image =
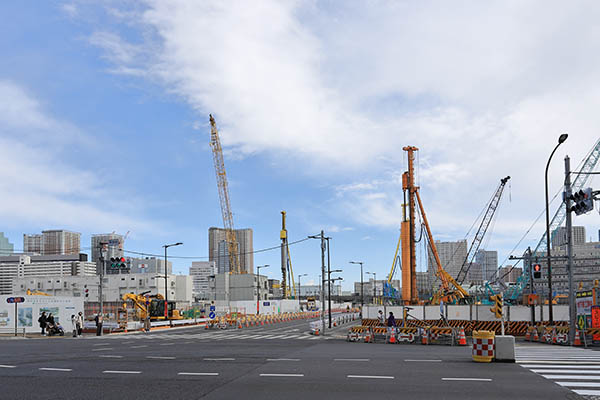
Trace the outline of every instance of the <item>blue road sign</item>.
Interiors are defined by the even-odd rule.
[[[26,300],[22,297],[10,297],[8,298],[7,299],[7,303],[21,303],[25,301]]]
[[[209,318],[212,319],[216,318],[214,317],[216,316],[214,311],[211,311],[209,314]]]
[[[210,311],[216,311],[216,306],[212,305],[210,307]]]

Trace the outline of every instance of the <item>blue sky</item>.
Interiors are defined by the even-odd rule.
[[[324,231],[332,238],[332,266],[344,269],[345,289],[361,277],[349,260],[360,260],[381,279],[388,273],[397,241],[402,199],[399,177],[406,166],[402,146],[413,145],[420,147],[418,169],[423,200],[436,239],[461,240],[504,175],[513,176],[486,248],[498,251],[502,263],[543,208],[543,169],[559,133],[569,132],[569,139],[556,154],[551,170],[551,193],[560,190],[563,157],[569,153],[575,166],[599,138],[599,35],[594,28],[600,9],[594,2],[568,5],[558,2],[459,2],[450,7],[444,2],[277,2],[264,0],[249,7],[247,2],[122,1],[6,2],[0,5],[4,22],[0,27],[0,145],[0,226],[19,250],[22,246],[22,234],[60,227],[83,232],[82,247],[88,247],[91,233],[131,231],[126,243],[127,250],[161,254],[161,244],[182,241],[184,246],[171,250],[171,255],[206,257],[208,227],[222,225],[209,141],[208,113],[214,114],[221,131],[236,227],[253,228],[255,250],[279,244],[280,210],[286,210],[291,241]],[[309,240],[291,248],[295,275],[309,273],[306,282],[318,279],[320,259],[318,242]],[[279,252],[257,253],[254,265],[271,264],[265,273],[279,279]],[[598,213],[576,219],[597,241]],[[514,254],[536,243],[544,228],[538,222]],[[190,260],[175,260],[176,271],[186,273]]]

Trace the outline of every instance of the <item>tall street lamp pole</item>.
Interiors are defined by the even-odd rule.
[[[341,278],[337,278],[332,280],[331,277],[331,273],[342,272],[344,271],[340,270],[335,270],[331,271],[329,268],[329,264],[328,266],[328,280],[327,278],[328,284],[328,306],[329,312],[328,310],[329,328],[331,329],[332,320],[331,301],[331,282],[337,280]]]
[[[363,263],[362,261],[354,262],[356,261],[351,261],[348,263],[355,264],[360,264],[361,272],[361,316],[362,314],[362,310],[364,303],[364,293],[363,284],[364,286],[363,279]]]
[[[266,265],[258,266],[257,267],[257,315],[259,315],[260,307],[260,269],[262,268],[266,268],[270,266],[269,264],[264,264]]]
[[[181,242],[176,242],[178,243],[162,245],[164,246],[163,247],[165,252],[165,277],[164,275],[165,283],[165,319],[167,320],[169,319],[168,312],[168,270],[167,253],[167,249],[170,247],[178,246],[184,244]]]
[[[566,134],[561,134],[558,139],[558,143],[550,155],[545,170],[545,206],[546,228],[547,254],[548,278],[548,292],[549,314],[549,323],[552,324],[553,323],[552,290],[552,280],[551,257],[551,248],[550,227],[549,216],[548,181],[548,171],[551,159],[558,148],[569,136]]]

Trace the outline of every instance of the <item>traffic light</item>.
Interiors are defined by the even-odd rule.
[[[490,299],[493,303],[494,306],[489,310],[493,313],[494,313],[496,318],[502,318],[503,308],[503,301],[502,294],[497,294],[499,295],[494,295],[490,297]]]
[[[111,269],[115,269],[119,267],[118,264],[120,260],[119,258],[115,257],[111,257],[110,259],[111,263],[110,265]]]
[[[88,290],[87,285],[84,285],[84,289],[85,297],[89,297],[89,288]]]
[[[539,264],[534,264],[533,267],[533,275],[534,279],[540,279],[541,277],[541,265]]]
[[[124,257],[120,257],[119,259],[118,257],[119,263],[119,268],[122,269],[126,269],[127,267],[126,263],[126,259]]]
[[[574,202],[569,211],[573,211],[577,215],[584,214],[594,209],[593,197],[592,188],[585,188],[587,189],[577,191],[570,196],[569,199]]]

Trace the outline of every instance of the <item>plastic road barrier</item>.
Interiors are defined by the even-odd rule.
[[[478,362],[491,362],[494,357],[494,351],[495,331],[473,331],[472,335],[473,337],[473,344],[472,355],[473,361]]]

